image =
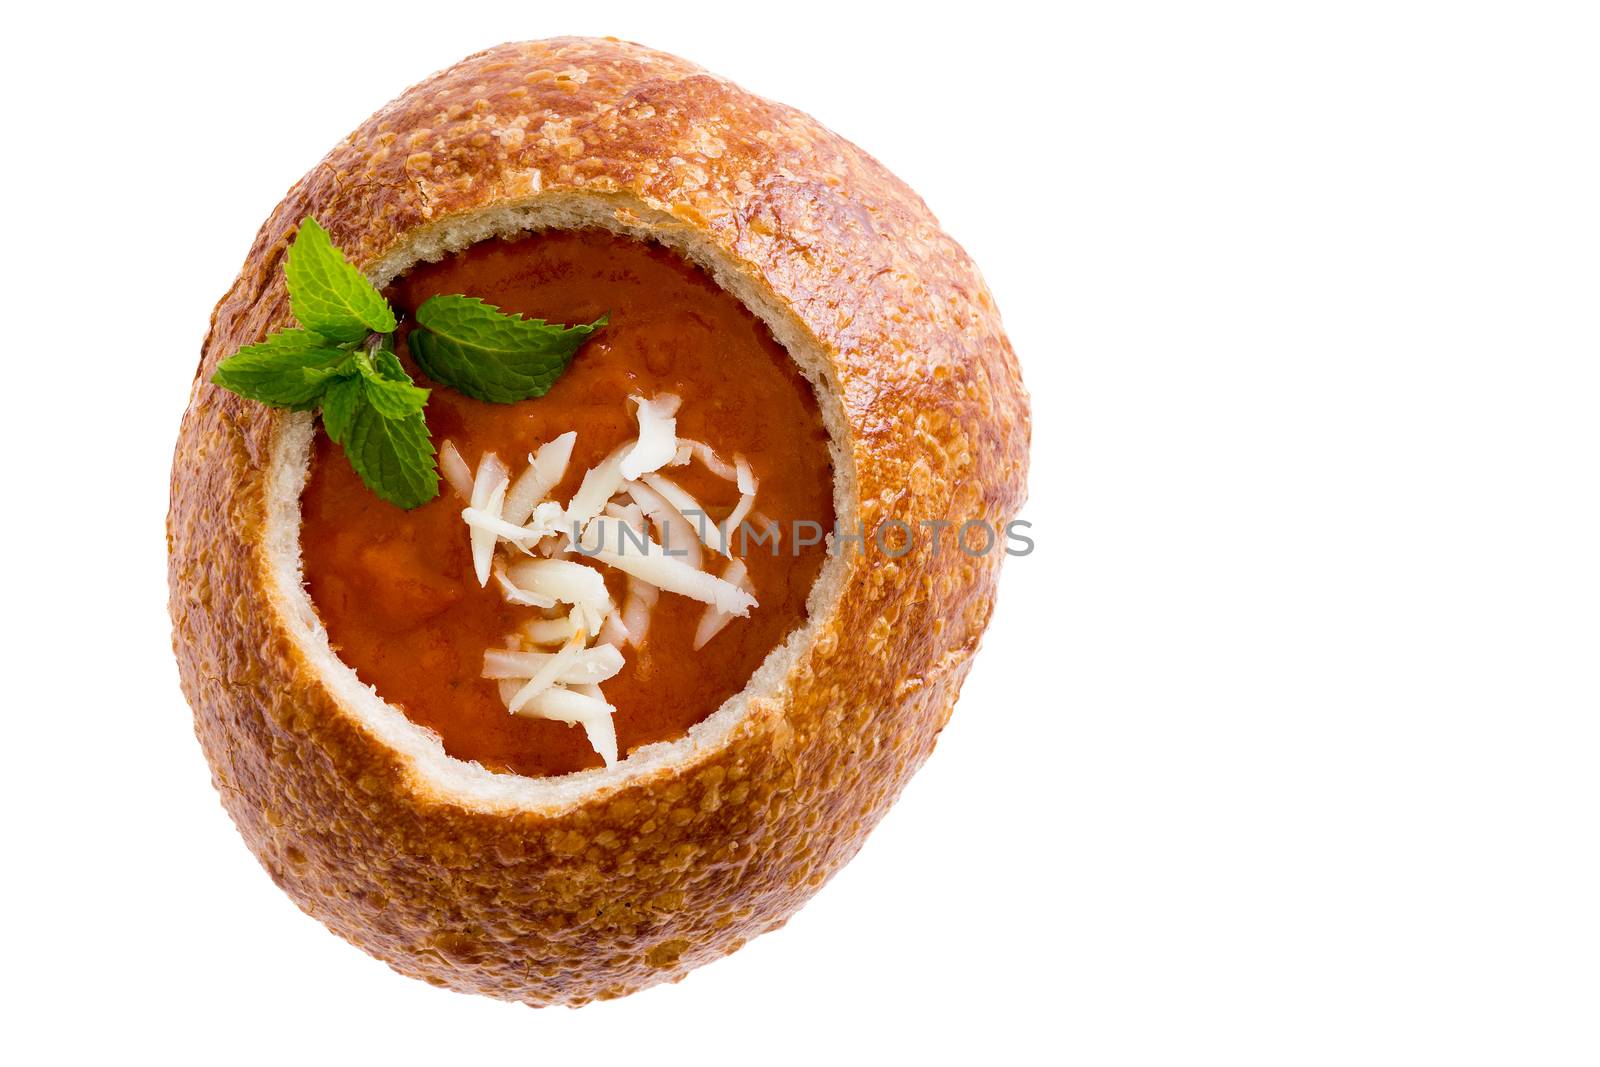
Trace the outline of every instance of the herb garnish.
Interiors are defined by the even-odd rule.
[[[396,315],[380,292],[344,257],[313,217],[304,219],[284,263],[291,308],[300,327],[280,330],[220,363],[212,383],[273,407],[320,411],[325,431],[343,450],[360,479],[381,498],[409,510],[437,496],[439,479],[435,450],[422,414],[430,391],[416,386],[393,351]],[[440,383],[484,402],[509,403],[544,395],[569,364],[581,343],[608,321],[606,315],[589,325],[559,326],[506,313],[476,298],[441,294],[419,306],[407,344],[423,371]]]
[[[410,335],[409,344],[413,357],[431,378],[476,399],[503,404],[544,394],[563,371],[580,343],[608,320],[603,316],[593,324],[562,327],[506,314],[476,298],[440,294],[423,303],[416,311],[417,330]]]

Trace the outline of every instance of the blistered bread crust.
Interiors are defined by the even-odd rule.
[[[860,515],[870,531],[884,520],[982,519],[997,527],[1016,515],[1025,493],[1030,414],[1016,361],[979,272],[914,193],[865,153],[797,111],[756,97],[677,58],[619,41],[569,38],[500,46],[478,54],[412,88],[363,124],[292,189],[261,230],[238,279],[216,308],[174,459],[169,520],[170,604],[182,682],[222,802],[271,876],[307,913],[398,970],[437,985],[540,1005],[614,997],[681,975],[778,926],[851,857],[934,747],[992,610],[1001,552],[975,557],[921,537],[903,558],[853,554],[835,610],[795,658],[778,700],[750,715],[723,746],[691,766],[554,815],[486,810],[421,790],[404,764],[334,700],[275,612],[263,538],[267,473],[280,414],[204,383],[219,360],[291,321],[280,264],[299,219],[313,213],[357,262],[370,268],[430,228],[466,212],[563,193],[623,194],[692,227],[762,292],[793,313],[828,357],[845,417]]]

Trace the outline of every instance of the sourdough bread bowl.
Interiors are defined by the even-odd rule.
[[[617,40],[569,38],[496,46],[426,80],[377,112],[293,187],[262,228],[238,278],[216,308],[174,457],[169,520],[170,608],[182,683],[222,802],[271,878],[304,910],[396,970],[440,986],[538,1005],[587,1003],[674,979],[778,926],[850,858],[933,749],[991,614],[1002,553],[970,554],[913,537],[903,556],[876,551],[870,534],[886,521],[980,520],[998,529],[1017,514],[1025,492],[1030,415],[1017,364],[983,279],[914,193],[862,151],[797,111],[756,97],[677,58]],[[869,532],[864,549],[831,555],[810,593],[807,617],[737,694],[678,740],[640,747],[612,766],[543,778],[501,773],[455,758],[339,660],[302,582],[299,503],[317,424],[314,415],[269,409],[208,384],[217,362],[292,321],[280,263],[301,220],[313,215],[376,284],[492,237],[593,227],[664,246],[698,265],[764,322],[811,382],[829,438],[838,527]]]

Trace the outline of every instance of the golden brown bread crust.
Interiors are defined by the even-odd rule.
[[[1030,415],[1016,362],[982,278],[915,195],[866,154],[797,111],[755,97],[679,59],[624,42],[570,38],[493,47],[420,84],[374,115],[293,188],[259,233],[239,278],[217,307],[174,458],[169,521],[170,605],[181,677],[222,802],[271,876],[306,911],[401,972],[456,989],[538,1004],[578,1004],[671,980],[779,925],[853,855],[935,744],[991,611],[1001,555],[931,554],[925,538],[901,560],[854,556],[837,610],[790,671],[778,714],[751,717],[723,748],[692,767],[555,816],[496,813],[424,796],[399,758],[334,701],[271,607],[263,538],[267,467],[279,414],[204,383],[219,360],[290,321],[280,260],[300,218],[314,213],[357,263],[375,264],[420,227],[504,201],[563,191],[627,193],[697,228],[795,314],[831,358],[847,418],[863,521],[982,518],[997,526],[1015,515],[1024,497]]]

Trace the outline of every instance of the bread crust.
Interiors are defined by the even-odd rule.
[[[675,57],[612,39],[565,38],[492,47],[422,82],[376,113],[291,189],[260,231],[238,278],[216,308],[175,453],[168,524],[170,608],[182,684],[222,802],[265,869],[304,911],[401,972],[446,987],[539,1005],[616,997],[683,974],[778,926],[851,857],[934,747],[991,613],[1002,552],[975,557],[919,537],[907,556],[849,555],[837,599],[790,665],[776,700],[761,701],[714,752],[560,811],[510,811],[438,794],[338,701],[281,616],[267,545],[269,479],[284,415],[204,383],[222,358],[292,322],[280,263],[299,220],[311,213],[369,273],[450,220],[497,205],[584,194],[640,204],[693,231],[752,289],[791,315],[825,357],[841,412],[854,509],[869,531],[885,520],[981,519],[998,528],[1017,514],[1025,494],[1030,412],[1016,361],[979,272],[915,194],[868,155],[799,112],[756,97]]]

